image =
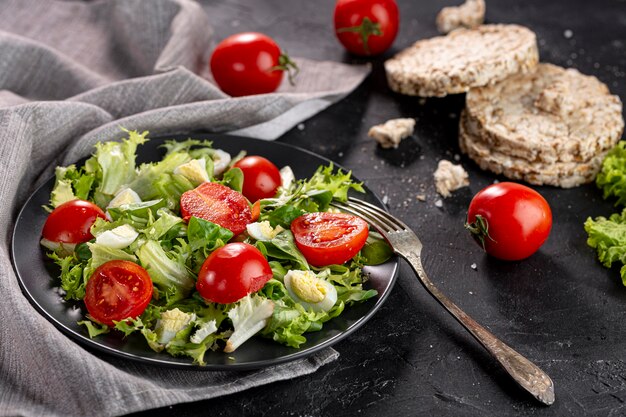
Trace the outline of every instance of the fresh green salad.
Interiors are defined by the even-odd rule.
[[[583,226],[588,234],[587,244],[597,250],[598,258],[606,267],[610,267],[615,261],[622,264],[620,272],[623,284],[626,285],[626,208],[623,208],[621,212],[612,214],[608,218],[600,216],[594,219],[588,218]],[[603,190],[603,198],[616,198],[615,205],[622,207],[626,206],[626,142],[622,141],[608,153],[603,162],[601,170],[596,179],[597,186]]]
[[[60,268],[60,283],[65,299],[84,301],[88,313],[82,323],[92,338],[107,332],[140,333],[153,351],[188,356],[201,366],[208,351],[232,352],[256,334],[298,349],[306,340],[306,333],[321,330],[323,323],[341,314],[347,306],[376,296],[376,290],[364,288],[363,265],[384,263],[391,255],[391,249],[357,217],[335,211],[329,206],[332,200],[346,201],[349,190],[364,191],[346,172],[322,165],[310,178],[296,180],[289,166],[279,169],[265,158],[241,154],[233,156],[201,140],[169,141],[163,145],[165,153],[161,161],[136,165],[137,148],[148,140],[146,132],[130,131],[123,141],[98,143],[92,156],[81,166],[58,167],[41,243],[48,249],[48,255]]]

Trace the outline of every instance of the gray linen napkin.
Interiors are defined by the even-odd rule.
[[[0,415],[115,415],[228,394],[270,382],[310,373],[339,356],[330,348],[306,359],[258,371],[242,372],[213,372],[159,368],[88,352],[58,331],[30,305],[18,286],[9,255],[11,232],[17,212],[37,182],[49,176],[55,164],[72,162],[90,153],[95,142],[120,138],[120,125],[130,129],[149,130],[153,136],[198,131],[230,132],[273,140],[290,128],[348,94],[368,73],[370,68],[298,59],[301,69],[296,86],[282,85],[278,93],[233,99],[220,92],[209,80],[206,68],[212,37],[207,18],[200,6],[189,0],[75,1],[5,0],[0,8],[0,295]]]

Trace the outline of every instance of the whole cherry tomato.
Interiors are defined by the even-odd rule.
[[[244,196],[253,203],[261,199],[273,197],[281,183],[281,178],[279,169],[269,160],[260,156],[247,156],[233,165],[242,170],[244,177],[242,192]]]
[[[115,321],[119,321],[128,318],[134,318],[142,314],[151,300],[153,292],[153,284],[146,270],[142,267],[132,262],[123,260],[114,260],[105,263],[96,269],[87,283],[84,301],[89,313],[96,321],[113,327]]]
[[[73,200],[62,204],[55,208],[48,216],[44,225],[42,233],[43,238],[53,242],[69,243],[74,244],[88,241],[93,238],[90,229],[93,224],[98,217],[106,219],[105,213],[96,205],[88,201],[80,200]]]
[[[297,72],[297,66],[286,54],[282,53],[279,47],[273,39],[263,34],[254,32],[246,32],[233,35],[220,42],[213,52],[210,61],[210,67],[214,78],[221,90],[232,96],[242,96],[275,92],[283,78],[283,74],[286,70],[292,82],[292,71]]]
[[[503,260],[520,260],[528,257],[537,251],[546,240],[550,232],[552,224],[552,214],[548,203],[539,193],[532,189],[520,184],[508,182],[503,182],[488,186],[475,195],[469,206],[466,227],[472,234],[475,239],[485,250],[488,254]]]
[[[225,304],[236,302],[247,295],[259,291],[273,275],[271,268],[267,260],[257,248],[247,243],[236,242],[228,244],[212,252],[203,264],[198,275],[196,287],[200,295],[207,301]]]
[[[395,0],[338,0],[335,7],[334,18],[335,33],[342,45],[350,52],[357,55],[377,55],[388,49],[394,41],[398,31],[399,23],[399,12]]]
[[[365,244],[369,233],[367,223],[360,218],[349,214],[339,213],[323,212],[319,213],[307,213],[295,219],[291,224],[291,230],[294,236],[296,245],[310,264],[318,267],[336,264],[342,264],[353,258]]]

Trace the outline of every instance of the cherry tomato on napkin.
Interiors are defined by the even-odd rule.
[[[389,48],[397,35],[399,24],[399,12],[395,0],[338,0],[335,7],[334,20],[335,34],[344,47],[353,54],[366,56],[380,54]]]
[[[289,74],[290,82],[297,71],[297,66],[286,54],[282,53],[279,47],[273,39],[263,34],[254,32],[246,32],[233,35],[220,42],[214,50],[210,60],[210,67],[214,78],[221,90],[232,96],[242,96],[275,92],[281,82],[285,71]]]
[[[477,243],[482,246],[489,255],[505,260],[520,260],[528,257],[537,251],[546,240],[550,232],[552,224],[552,214],[548,203],[539,193],[532,189],[520,184],[508,182],[503,182],[488,186],[475,195],[469,206],[466,227],[472,234]]]

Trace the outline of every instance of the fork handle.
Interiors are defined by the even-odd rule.
[[[530,393],[538,400],[547,405],[553,404],[555,400],[554,385],[550,377],[536,365],[500,340],[470,317],[440,291],[429,279],[422,265],[419,254],[409,253],[405,258],[414,270],[425,288],[476,340],[494,357],[519,385]]]

